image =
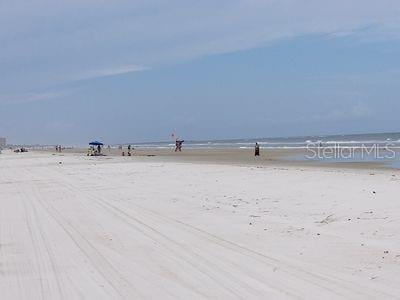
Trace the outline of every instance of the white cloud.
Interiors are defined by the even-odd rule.
[[[122,66],[118,67],[102,69],[92,70],[84,72],[72,78],[74,80],[83,80],[96,78],[103,77],[119,75],[129,73],[143,71],[150,69],[143,66],[133,65],[125,65],[127,66]]]
[[[49,100],[58,99],[66,96],[70,94],[71,91],[63,90],[50,90],[48,91],[36,92],[32,92],[14,95],[0,95],[0,104],[21,104],[25,103],[45,101]]]

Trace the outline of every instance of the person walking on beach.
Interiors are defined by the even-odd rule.
[[[255,156],[260,156],[260,148],[258,142],[256,142],[255,147]]]

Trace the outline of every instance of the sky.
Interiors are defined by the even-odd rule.
[[[104,1],[100,0],[38,1],[0,0],[0,136],[6,136],[10,143],[78,145],[97,138],[109,144],[129,142],[169,140],[172,133],[188,140],[246,138],[400,131],[398,113],[400,109],[400,2],[392,0],[335,0],[224,0],[182,1],[170,0]]]

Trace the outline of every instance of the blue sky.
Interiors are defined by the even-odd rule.
[[[235,138],[392,131],[400,131],[398,119],[400,83],[400,3],[396,1],[291,1],[287,0],[273,1],[114,1],[70,1],[56,4],[52,1],[7,1],[0,2],[0,124],[0,133],[14,143],[45,143],[82,144],[91,139],[101,139],[108,143],[135,141],[167,140],[173,131],[187,139]]]

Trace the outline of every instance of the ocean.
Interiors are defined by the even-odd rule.
[[[362,162],[377,163],[396,168],[400,168],[400,133],[375,133],[371,134],[328,135],[321,135],[290,137],[266,138],[234,139],[210,140],[203,140],[199,141],[191,140],[185,140],[182,148],[191,149],[253,149],[257,141],[262,149],[266,154],[268,149],[285,149],[289,150],[302,149],[305,151],[299,151],[295,154],[286,156],[284,159],[300,161],[308,161],[306,160],[325,162]],[[152,148],[163,149],[172,148],[176,145],[173,140],[165,142],[137,143],[131,143],[135,148]]]
[[[213,149],[236,148],[248,149],[253,148],[256,142],[260,143],[260,148],[265,149],[307,149],[311,144],[329,146],[338,145],[342,147],[360,147],[364,145],[384,145],[391,144],[400,147],[400,133],[375,133],[373,134],[362,134],[340,135],[326,135],[290,137],[266,138],[234,139],[210,140],[203,140],[199,141],[191,140],[185,140],[184,145],[185,148],[201,149]],[[159,148],[161,149],[174,147],[175,143],[172,141],[139,143],[131,143],[133,146],[141,148]]]

